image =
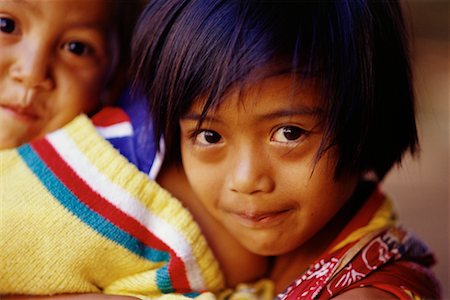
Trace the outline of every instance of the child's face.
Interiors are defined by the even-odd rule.
[[[105,85],[117,63],[118,42],[111,22],[110,13],[111,7],[106,0],[0,0],[0,149],[14,147],[41,136],[62,126],[82,112],[89,113],[98,106],[100,99],[105,91]]]
[[[323,112],[319,103],[317,90],[310,84],[301,86],[301,90],[293,91],[291,77],[287,76],[270,77],[246,90],[239,96],[237,92],[229,94],[223,104],[215,111],[209,113],[200,130],[196,131],[197,122],[202,110],[202,104],[199,100],[180,121],[181,131],[181,148],[183,165],[192,187],[211,214],[226,226],[229,231],[250,251],[264,255],[279,255],[297,248],[317,233],[330,220],[346,201],[354,190],[357,180],[356,176],[344,176],[334,181],[334,171],[337,158],[337,147],[331,147],[314,166],[314,158],[323,137],[323,127],[319,120]]]

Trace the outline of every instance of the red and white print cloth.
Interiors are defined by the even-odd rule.
[[[280,300],[291,299],[328,299],[351,289],[370,286],[392,293],[401,299],[440,299],[440,286],[429,268],[434,262],[433,256],[426,246],[413,235],[402,228],[394,226],[385,219],[392,218],[393,214],[388,204],[389,200],[378,190],[376,190],[332,245],[307,271],[300,276],[282,293],[276,298]]]

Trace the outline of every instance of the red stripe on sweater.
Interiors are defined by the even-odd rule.
[[[112,204],[96,192],[81,178],[77,175],[74,171],[63,159],[59,154],[47,140],[43,139],[31,143],[32,147],[41,158],[58,178],[80,201],[119,228],[130,234],[147,246],[170,253],[169,269],[173,288],[180,292],[191,291],[190,286],[186,276],[186,269],[183,262],[170,247],[153,234],[135,219],[128,215]],[[176,272],[177,276],[173,276]]]

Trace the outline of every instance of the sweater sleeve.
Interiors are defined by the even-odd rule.
[[[180,203],[145,174],[141,172],[100,135],[87,117],[82,114],[63,128],[41,139],[16,149],[0,152],[1,174],[0,189],[2,196],[0,236],[0,294],[17,294],[48,295],[62,293],[83,293],[94,292],[121,295],[131,295],[144,299],[160,297],[208,296],[204,291],[217,291],[223,287],[223,276],[213,255],[192,216]]]

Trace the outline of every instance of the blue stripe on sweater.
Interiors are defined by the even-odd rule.
[[[126,232],[116,226],[96,212],[91,210],[74,195],[56,176],[47,166],[37,153],[27,144],[18,148],[18,152],[28,166],[52,195],[67,209],[73,214],[90,227],[102,235],[127,249],[131,252],[137,255],[153,262],[168,262],[170,258],[169,253],[152,248],[141,243],[135,238]],[[166,280],[160,280],[157,284],[161,291],[173,290],[167,268],[163,268],[163,270],[158,270],[159,275],[158,278],[166,278]]]
[[[186,297],[191,298],[195,298],[201,295],[200,294],[199,292],[193,292],[184,294],[182,294]]]
[[[165,265],[157,270],[156,277],[156,282],[159,289],[164,293],[171,293],[175,292],[175,291],[171,283],[171,279],[168,270],[168,265]]]

